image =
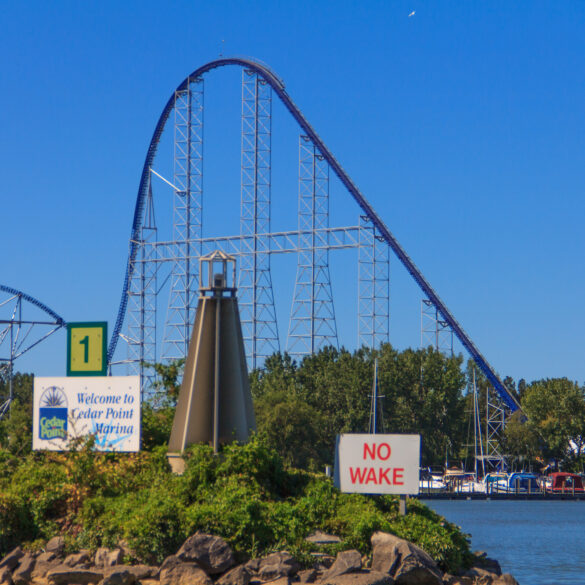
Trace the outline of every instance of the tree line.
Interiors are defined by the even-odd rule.
[[[250,380],[258,430],[290,466],[320,471],[333,463],[336,434],[368,432],[370,425],[375,362],[377,359],[378,432],[421,434],[421,464],[425,466],[468,463],[473,455],[473,396],[469,388],[475,378],[481,420],[485,422],[485,414],[489,384],[470,360],[465,363],[462,356],[447,356],[431,348],[398,350],[386,343],[376,350],[362,348],[353,352],[328,347],[297,362],[286,354],[277,353],[266,359],[264,368],[251,371]],[[499,446],[511,465],[517,468],[538,469],[552,462],[564,469],[582,470],[585,459],[585,386],[565,378],[544,379],[528,383],[507,377],[503,381],[521,405],[521,409],[508,418]],[[152,365],[158,376],[156,400],[143,404],[142,433],[143,446],[148,447],[168,441],[182,370],[182,362]],[[31,448],[33,375],[17,373],[13,379],[14,399],[9,416],[0,419],[0,448],[15,454],[26,454]],[[0,377],[0,397],[8,395],[8,379]]]
[[[287,462],[292,465],[319,469],[333,461],[335,438],[338,433],[369,432],[375,362],[377,358],[379,408],[384,430],[389,433],[421,433],[421,466],[463,465],[472,470],[475,438],[473,422],[474,397],[471,389],[474,379],[482,431],[479,438],[486,453],[486,436],[485,421],[490,384],[470,359],[465,363],[462,356],[447,356],[431,348],[400,351],[385,343],[379,350],[360,349],[354,352],[327,348],[298,362],[285,354],[275,354],[267,360],[263,369],[253,371],[250,377],[259,431],[265,434]],[[507,419],[504,432],[499,438],[499,448],[512,468],[539,470],[550,464],[566,470],[582,471],[585,460],[585,386],[565,378],[543,379],[528,383],[522,379],[517,382],[506,376],[503,381],[522,408]]]

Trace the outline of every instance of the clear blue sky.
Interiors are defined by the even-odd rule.
[[[0,232],[2,255],[0,282],[38,298],[69,321],[107,320],[112,328],[120,297],[132,218],[143,160],[157,119],[170,94],[188,73],[219,55],[247,55],[264,61],[285,81],[288,92],[494,368],[517,379],[562,376],[585,382],[585,233],[585,2],[578,2],[315,2],[303,2],[113,2],[0,2],[0,95],[2,228]],[[206,105],[220,132],[206,150],[206,214],[212,227],[227,208],[238,218],[238,153],[222,158],[223,111],[232,114],[237,139],[237,83],[224,92],[234,73],[214,72],[206,80]],[[391,341],[400,348],[420,344],[420,295],[396,259],[392,264]],[[296,139],[290,122],[275,104],[275,144],[282,140],[281,156],[274,152],[274,211],[296,203]],[[16,367],[40,375],[64,375],[65,335],[40,346]],[[357,212],[347,193],[332,181],[332,213],[355,225]],[[338,317],[343,344],[354,348],[356,318],[339,300]],[[338,273],[334,278],[334,291],[358,286]],[[284,146],[285,131],[293,138]]]

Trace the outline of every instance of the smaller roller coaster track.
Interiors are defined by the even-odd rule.
[[[12,373],[15,360],[31,350],[58,330],[66,326],[66,321],[53,310],[35,298],[21,291],[4,285],[0,285],[0,350],[0,375],[4,382],[4,391],[0,393],[0,419],[8,411],[13,397],[12,386]]]

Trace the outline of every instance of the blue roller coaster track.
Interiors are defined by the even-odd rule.
[[[164,127],[174,106],[174,93],[186,90],[190,82],[217,68],[228,66],[236,66],[250,70],[262,77],[272,88],[288,111],[319,150],[335,174],[346,188],[412,277],[422,291],[433,304],[477,365],[493,386],[504,403],[512,412],[519,409],[519,404],[435,291],[348,175],[287,93],[283,82],[266,66],[251,59],[232,57],[212,61],[193,71],[177,88],[168,101],[158,121],[148,149],[141,176],[134,216],[130,241],[129,260],[126,271],[120,306],[108,350],[108,361],[111,363],[122,328],[127,308],[129,284],[132,276],[130,269],[136,256],[139,246],[141,223],[148,192],[149,174]]]
[[[56,313],[44,304],[38,300],[23,292],[13,288],[5,286],[0,284],[0,291],[9,294],[19,297],[37,307],[46,313],[54,319],[56,325],[63,327],[67,325],[66,321]]]

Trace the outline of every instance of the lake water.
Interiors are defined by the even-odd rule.
[[[494,501],[476,500],[455,501],[423,500],[426,504],[448,520],[460,526],[464,532],[471,534],[472,550],[482,550],[500,562],[503,572],[511,573],[521,585],[585,585],[585,501]]]

